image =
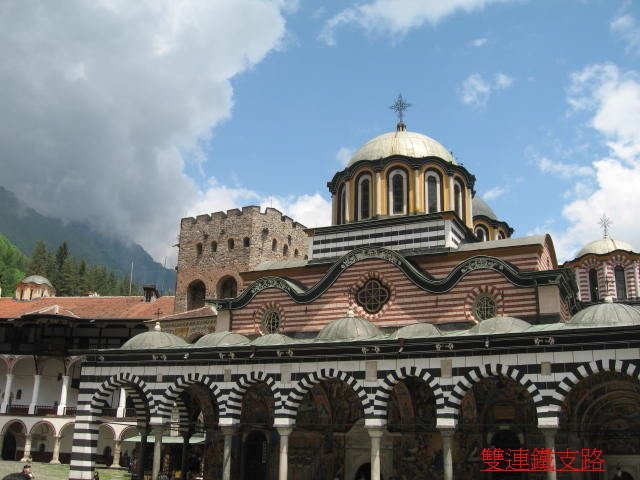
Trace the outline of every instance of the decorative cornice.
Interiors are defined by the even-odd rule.
[[[559,286],[564,297],[575,295],[575,289],[571,287],[575,283],[571,271],[564,269],[523,272],[510,263],[491,256],[475,256],[461,262],[445,278],[437,278],[418,268],[398,252],[380,247],[359,247],[342,256],[313,287],[307,288],[291,279],[275,276],[261,278],[252,283],[237,297],[232,299],[212,300],[209,304],[215,305],[217,309],[239,309],[244,307],[261,291],[272,288],[286,292],[294,302],[304,304],[313,302],[328,290],[331,285],[350,267],[358,262],[373,259],[378,259],[389,262],[398,267],[409,280],[421,289],[430,293],[440,294],[449,291],[466,275],[476,270],[489,270],[502,274],[511,284],[525,288],[554,284]]]

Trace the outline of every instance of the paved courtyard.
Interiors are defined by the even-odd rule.
[[[53,465],[46,463],[32,463],[32,468],[34,472],[36,480],[68,480],[69,465]],[[98,469],[100,480],[130,480],[131,476],[128,472],[101,468]],[[10,473],[21,472],[24,462],[7,461],[0,461],[0,480]]]

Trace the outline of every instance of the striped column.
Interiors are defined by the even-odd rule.
[[[99,425],[97,420],[94,416],[89,403],[83,405],[79,405],[76,418],[71,456],[71,463],[69,475],[69,480],[91,480],[94,468],[94,464],[97,451],[97,445],[99,433],[98,429]]]

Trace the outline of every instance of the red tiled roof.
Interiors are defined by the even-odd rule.
[[[152,302],[145,302],[143,296],[119,296],[117,297],[49,297],[28,301],[22,301],[9,298],[0,298],[0,318],[16,318],[30,314],[42,313],[49,315],[54,314],[89,319],[151,319],[158,316],[162,317],[173,312],[174,296],[163,296]]]

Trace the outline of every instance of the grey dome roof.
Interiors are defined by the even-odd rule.
[[[420,338],[442,336],[442,333],[433,325],[429,323],[415,323],[400,328],[389,337],[393,339],[404,338],[406,339],[411,338]]]
[[[498,220],[496,214],[488,204],[479,196],[474,196],[472,200],[472,205],[473,217],[483,215],[493,220]]]
[[[128,350],[140,350],[160,348],[171,347],[178,347],[188,345],[186,341],[180,337],[166,332],[161,332],[159,323],[157,323],[153,330],[141,333],[133,337],[123,344],[119,349]]]
[[[277,333],[272,333],[256,337],[251,343],[252,345],[261,346],[268,346],[283,345],[288,344],[295,343],[295,340],[285,335]]]
[[[577,253],[576,258],[580,257],[587,254],[606,254],[618,250],[622,250],[634,252],[634,248],[626,242],[612,239],[613,238],[608,237],[590,242],[586,245]]]
[[[376,326],[364,319],[354,316],[353,312],[349,311],[346,317],[336,320],[326,325],[318,334],[315,340],[320,342],[331,341],[362,340],[371,338],[381,336],[382,332]]]
[[[250,341],[246,336],[226,331],[216,332],[205,335],[196,341],[193,345],[195,347],[217,347],[237,345],[245,345],[250,343]]]
[[[395,155],[399,155],[414,158],[421,158],[433,156],[441,158],[446,161],[455,165],[456,162],[453,156],[445,147],[435,140],[425,135],[418,133],[401,130],[383,134],[370,140],[357,150],[349,162],[349,166],[361,160],[376,160],[389,157]]]
[[[568,326],[581,327],[640,325],[640,310],[631,306],[620,303],[605,302],[600,304],[592,305],[576,313],[568,323]]]
[[[52,288],[53,288],[53,286],[50,281],[46,278],[42,276],[38,275],[31,275],[22,279],[20,283],[32,283],[40,285],[47,285]]]
[[[498,316],[481,321],[466,332],[470,335],[485,335],[511,333],[521,332],[528,329],[531,325],[527,322],[517,318],[504,316]]]

